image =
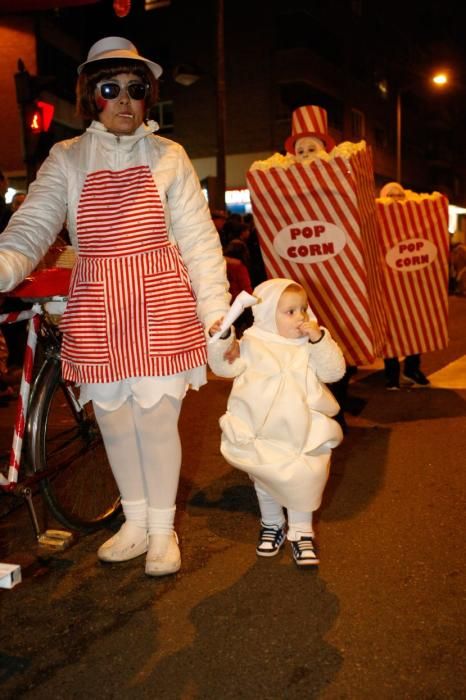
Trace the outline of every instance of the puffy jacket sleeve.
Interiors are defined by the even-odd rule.
[[[179,146],[176,176],[167,192],[171,223],[171,231],[176,241],[189,274],[196,297],[198,314],[207,329],[219,318],[227,313],[230,299],[226,270],[218,233],[213,223],[196,173],[184,150]]]
[[[53,147],[49,156],[44,162],[37,175],[36,179],[30,186],[25,202],[11,218],[7,227],[0,237],[0,253],[1,269],[8,264],[10,276],[7,283],[3,273],[0,278],[0,289],[7,291],[5,285],[12,289],[37,265],[57,236],[65,221],[67,209],[67,179],[65,159],[61,148],[59,144]],[[15,257],[17,264],[12,264]],[[23,260],[24,255],[29,262]]]
[[[332,338],[328,330],[322,327],[324,335],[317,343],[310,343],[310,364],[313,368],[319,380],[325,383],[332,383],[337,381],[342,378],[345,373],[346,366],[343,354],[339,346]]]
[[[17,251],[4,249],[0,251],[0,292],[8,292],[14,289],[18,284],[22,280],[33,270],[34,266],[33,262],[28,257]]]

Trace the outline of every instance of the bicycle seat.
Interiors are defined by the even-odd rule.
[[[34,272],[13,290],[7,293],[7,296],[20,298],[26,301],[30,301],[35,302],[51,300],[57,297],[66,297],[68,294],[72,270],[69,268],[61,268],[56,268],[42,269]]]

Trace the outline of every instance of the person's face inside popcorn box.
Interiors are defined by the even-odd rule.
[[[295,146],[295,157],[298,162],[307,163],[312,162],[315,158],[320,157],[325,153],[325,149],[323,141],[315,137],[308,136],[297,139]]]

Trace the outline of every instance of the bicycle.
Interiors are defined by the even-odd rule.
[[[76,386],[62,379],[60,358],[61,336],[58,324],[65,305],[71,270],[63,268],[35,272],[10,294],[32,304],[31,310],[0,314],[0,323],[12,323],[28,319],[28,335],[11,450],[7,476],[0,470],[0,489],[26,499],[38,542],[46,540],[41,532],[32,500],[33,489],[38,486],[51,513],[63,525],[71,530],[86,534],[103,527],[116,517],[120,510],[120,496],[110,468],[97,424],[90,403],[83,407],[78,402]]]

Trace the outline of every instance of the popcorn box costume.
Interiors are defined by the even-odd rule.
[[[293,153],[283,156],[276,154],[267,160],[254,162],[246,175],[266,270],[269,276],[292,277],[304,287],[318,316],[341,347],[349,365],[365,364],[380,356],[384,341],[385,312],[380,304],[382,285],[377,242],[377,222],[371,154],[364,141],[357,144],[345,142],[332,149],[330,153],[323,150],[310,162],[297,162],[294,152],[297,137],[315,133],[327,149],[332,145],[326,134],[326,112],[317,106],[300,107],[293,116],[293,134],[285,143]]]
[[[382,264],[387,323],[387,335],[383,355],[387,357],[408,355],[438,350],[448,345],[448,257],[449,253],[448,204],[446,197],[436,192],[429,194],[418,194],[404,189],[404,201],[395,201],[388,197],[380,197],[376,201],[380,230],[379,243]]]
[[[260,301],[253,307],[254,325],[246,330],[240,342],[240,358],[236,363],[236,374],[226,411],[219,421],[222,430],[221,453],[230,464],[248,473],[255,482],[283,506],[299,511],[313,511],[319,507],[328,475],[330,451],[342,441],[342,432],[338,423],[330,417],[338,412],[339,406],[331,393],[323,383],[339,380],[344,372],[344,361],[341,351],[325,329],[322,340],[314,344],[306,338],[289,339],[279,335],[276,329],[275,318],[277,304],[282,293],[292,282],[288,279],[272,279],[261,284],[254,290]]]

